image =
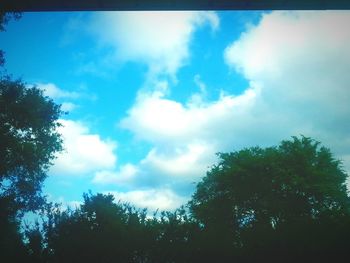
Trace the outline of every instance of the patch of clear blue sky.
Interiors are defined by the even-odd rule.
[[[218,12],[220,20],[220,26],[217,32],[211,32],[208,27],[204,27],[200,28],[194,33],[193,40],[190,44],[190,57],[189,64],[180,69],[177,75],[179,80],[178,86],[173,89],[171,94],[173,98],[182,101],[186,100],[194,90],[198,90],[195,85],[193,79],[196,74],[200,75],[201,81],[206,84],[209,100],[216,100],[222,90],[230,94],[239,95],[247,88],[249,84],[243,76],[237,72],[228,68],[224,61],[223,53],[226,47],[234,41],[238,39],[242,32],[246,31],[248,23],[252,25],[257,23],[261,16],[261,12],[233,11]]]
[[[136,163],[145,157],[151,145],[146,143],[135,142],[130,132],[117,128],[118,121],[125,117],[127,111],[135,101],[136,93],[143,85],[147,68],[145,64],[134,62],[121,64],[110,59],[114,54],[113,49],[97,47],[97,41],[82,29],[75,28],[72,32],[69,27],[74,20],[83,21],[89,19],[90,13],[84,13],[62,12],[60,13],[24,13],[22,18],[18,21],[11,21],[4,32],[0,33],[0,49],[5,50],[6,68],[15,78],[19,77],[29,83],[53,83],[61,89],[68,91],[76,91],[86,94],[86,96],[72,101],[79,106],[65,117],[74,120],[81,120],[89,125],[91,132],[98,134],[104,139],[109,138],[118,142],[117,155],[119,165],[129,162]],[[213,101],[217,99],[221,90],[231,94],[237,95],[243,92],[248,86],[247,81],[238,73],[229,69],[224,62],[223,53],[225,48],[240,36],[246,29],[247,24],[254,24],[258,22],[262,12],[232,11],[218,12],[220,20],[220,26],[218,31],[214,32],[207,26],[200,27],[194,34],[189,46],[190,56],[186,65],[179,69],[177,73],[178,84],[170,83],[171,90],[169,98],[185,103],[193,92],[198,92],[198,88],[194,82],[194,75],[200,75],[201,81],[207,86],[208,100]],[[81,200],[82,193],[91,188],[94,192],[110,190],[110,186],[99,186],[91,183],[93,174],[66,178],[65,176],[50,176],[45,183],[45,191],[56,197],[62,196],[66,200]],[[118,187],[118,191],[124,190]]]

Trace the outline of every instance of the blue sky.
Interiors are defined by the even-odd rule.
[[[350,11],[286,12],[276,11],[270,12],[236,11],[210,12],[116,12],[24,13],[20,21],[11,21],[4,32],[0,33],[0,48],[6,52],[6,70],[15,77],[37,86],[69,112],[60,119],[65,151],[58,155],[50,171],[43,190],[51,200],[74,206],[82,201],[82,192],[112,192],[116,198],[150,210],[161,209],[171,210],[185,203],[194,191],[195,185],[217,159],[214,153],[236,150],[246,147],[275,145],[291,136],[301,134],[313,137],[332,149],[338,159],[343,160],[345,170],[350,171],[350,74],[350,31],[346,29],[350,22]]]

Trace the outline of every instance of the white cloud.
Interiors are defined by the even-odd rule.
[[[252,81],[260,83],[264,86],[264,99],[282,106],[285,102],[301,106],[305,106],[310,103],[327,112],[344,113],[350,108],[345,106],[350,97],[350,93],[347,84],[350,78],[347,73],[350,63],[350,32],[342,26],[350,22],[350,12],[308,12],[273,12],[272,14],[264,15],[259,25],[242,34],[240,39],[231,44],[225,51],[226,62],[232,67],[243,73],[246,78]],[[305,107],[304,110],[308,112],[310,107]]]
[[[160,147],[151,149],[151,150],[147,155],[140,163],[140,167],[142,167],[144,171],[148,170],[150,174],[154,174],[161,173],[165,177],[176,177],[183,182],[192,181],[198,179],[198,175],[204,175],[206,171],[207,166],[213,161],[215,156],[212,155],[213,151],[212,147],[203,143],[192,143],[192,144],[171,148],[166,150]]]
[[[151,73],[164,73],[174,75],[179,67],[185,63],[189,56],[188,46],[192,35],[196,28],[207,23],[215,30],[219,27],[219,17],[213,12],[184,12],[170,11],[166,12],[156,11],[152,12],[142,11],[132,12],[101,12],[94,15],[90,27],[90,31],[99,37],[101,43],[110,45],[116,49],[117,56],[120,60],[143,62],[149,65]]]
[[[270,14],[265,14],[259,24],[241,35],[239,39],[228,46],[225,52],[225,59],[229,66],[243,73],[245,77],[254,83],[259,83],[262,88],[259,100],[255,107],[261,111],[261,117],[269,115],[271,128],[275,129],[281,125],[281,115],[289,121],[285,129],[298,134],[302,133],[320,140],[331,148],[341,158],[349,153],[350,143],[348,135],[350,130],[350,90],[349,86],[350,78],[348,71],[350,67],[350,31],[345,28],[350,22],[350,13],[345,11],[327,11],[305,12],[274,12]]]
[[[200,180],[200,177],[204,175],[211,164],[215,163],[216,160],[215,151],[212,145],[208,145],[204,143],[195,143],[188,145],[179,145],[175,147],[162,147],[158,145],[150,150],[146,157],[136,164],[129,164],[123,165],[117,170],[105,170],[96,172],[94,177],[92,183],[97,184],[112,185],[115,187],[123,187],[124,189],[133,190],[146,187],[151,189],[162,188],[166,187],[189,197],[193,189],[193,185]]]
[[[96,172],[94,177],[91,183],[103,185],[112,185],[115,187],[123,187],[124,189],[133,190],[146,187],[152,189],[162,188],[166,187],[184,195],[188,198],[192,191],[194,183],[199,182],[200,176],[204,175],[210,164],[214,164],[216,160],[215,153],[211,145],[197,143],[188,145],[179,145],[175,148],[171,147],[166,148],[159,146],[152,148],[144,159],[135,164],[129,164],[121,165],[118,170],[112,169],[100,171]]]
[[[118,185],[129,183],[133,180],[138,172],[139,172],[137,167],[129,163],[128,164],[122,165],[119,170],[119,171],[108,170],[104,170],[96,172],[92,182],[94,183],[101,184],[110,184],[112,183]]]
[[[36,86],[40,89],[44,91],[44,95],[49,97],[53,99],[71,98],[72,99],[78,98],[80,95],[79,93],[75,92],[71,92],[63,90],[57,87],[55,84],[51,83],[45,83],[47,84],[41,83],[36,84]]]
[[[77,105],[73,103],[69,102],[63,102],[61,105],[61,110],[64,111],[68,111],[66,112],[73,111],[77,106]]]
[[[110,191],[105,193],[110,193],[114,195],[116,201],[128,202],[133,205],[139,208],[147,208],[151,211],[155,211],[158,209],[161,211],[165,210],[169,211],[170,210],[174,210],[182,205],[186,203],[186,199],[178,195],[169,189],[152,189],[150,190],[141,190],[125,192]]]
[[[61,89],[54,84],[52,83],[40,83],[36,84],[36,86],[43,91],[44,95],[50,97],[50,98],[60,102],[61,104],[61,110],[69,112],[74,110],[77,106],[76,104],[65,100],[69,100],[76,99],[83,97],[84,94],[73,91],[66,91],[62,89]]]
[[[135,104],[128,112],[128,116],[120,122],[120,126],[133,132],[137,138],[143,139],[154,143],[169,144],[175,145],[175,143],[188,143],[195,140],[202,141],[206,141],[209,139],[213,142],[220,141],[226,139],[230,136],[226,127],[233,125],[241,125],[237,123],[240,117],[251,109],[255,102],[255,98],[260,91],[257,89],[248,89],[242,94],[238,96],[228,95],[223,94],[217,101],[200,104],[193,104],[191,100],[187,106],[179,102],[165,98],[161,92],[145,93],[140,94]]]
[[[51,173],[58,175],[79,175],[97,171],[103,169],[112,169],[115,167],[116,159],[114,152],[116,145],[115,141],[101,139],[98,134],[91,134],[88,128],[82,123],[70,120],[65,120],[61,119],[60,122],[63,125],[57,130],[61,133],[64,140],[63,146],[65,150],[57,156],[51,169]]]
[[[286,68],[298,66],[307,67],[312,65],[311,72],[306,72],[302,75],[307,75],[307,73],[323,73],[324,70],[334,72],[334,68],[330,63],[335,62],[340,56],[345,55],[341,60],[348,61],[350,54],[347,52],[350,33],[341,26],[349,23],[349,13],[336,11],[320,12],[303,11],[301,12],[286,12],[274,12],[263,16],[258,26],[252,28],[242,34],[239,40],[231,44],[225,51],[225,58],[228,64],[233,66],[244,74],[249,79],[261,78],[266,79],[281,77]],[[301,73],[301,68],[295,68]],[[342,66],[340,70],[345,70]],[[315,77],[314,74],[309,77]]]

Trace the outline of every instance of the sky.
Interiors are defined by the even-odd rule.
[[[5,50],[6,70],[13,76],[41,89],[67,112],[59,121],[62,125],[59,130],[64,140],[64,151],[59,153],[48,173],[43,189],[49,200],[73,207],[81,203],[83,192],[112,193],[116,199],[150,210],[174,210],[189,200],[198,182],[218,160],[215,153],[234,151],[253,146],[267,147],[277,145],[283,140],[302,135],[314,138],[330,149],[338,159],[342,160],[344,170],[350,172],[350,46],[350,11],[222,11],[150,12],[139,11],[135,12],[58,12],[24,13],[20,20],[10,22],[0,36],[0,49]]]

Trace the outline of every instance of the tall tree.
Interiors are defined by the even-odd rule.
[[[262,148],[256,147],[234,152],[219,154],[221,161],[211,169],[198,185],[192,200],[189,204],[192,214],[200,223],[204,225],[207,233],[212,233],[220,240],[220,236],[225,237],[225,242],[220,246],[229,245],[231,250],[237,248],[251,248],[250,252],[259,250],[267,252],[267,248],[274,248],[278,240],[300,240],[308,230],[317,229],[316,225],[327,221],[328,225],[332,222],[346,218],[349,214],[349,198],[347,194],[345,182],[347,175],[342,168],[341,162],[335,159],[328,148],[322,147],[320,143],[306,137],[293,137],[292,141],[284,141],[277,147]],[[292,243],[286,243],[285,248],[289,247]],[[292,228],[294,233],[287,231]],[[325,235],[322,240],[327,240]]]
[[[57,131],[57,127],[59,126],[58,119],[61,114],[60,106],[56,104],[50,99],[44,96],[42,91],[35,87],[27,87],[22,81],[14,81],[7,77],[0,78],[0,190],[0,197],[12,197],[17,209],[28,210],[35,208],[38,204],[42,182],[46,177],[46,173],[57,152],[61,150],[61,139],[60,135]]]
[[[41,194],[41,186],[46,176],[46,172],[54,157],[55,153],[61,150],[61,139],[56,129],[59,125],[57,121],[61,113],[60,106],[55,104],[52,100],[44,96],[41,90],[34,87],[29,87],[20,80],[12,80],[9,76],[5,76],[0,73],[0,234],[0,261],[7,262],[28,262],[27,250],[23,243],[23,238],[19,231],[21,217],[24,212],[37,209],[43,204],[44,199]],[[0,11],[0,32],[5,30],[6,25],[10,19],[19,19],[21,15],[17,13],[6,13]],[[38,254],[36,250],[40,242],[40,235],[33,233],[29,236],[30,244],[29,251]],[[0,68],[5,64],[4,52],[0,49]]]
[[[14,262],[17,259],[21,262],[19,255],[25,254],[21,236],[19,232],[20,219],[24,212],[29,211],[33,211],[41,206],[44,200],[41,193],[41,187],[47,173],[48,168],[54,158],[56,152],[61,151],[61,138],[57,131],[59,125],[57,121],[61,113],[60,106],[55,104],[52,100],[44,96],[40,89],[33,87],[27,87],[22,81],[14,81],[7,77],[0,77],[0,234],[0,253],[2,260]]]

